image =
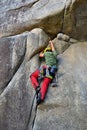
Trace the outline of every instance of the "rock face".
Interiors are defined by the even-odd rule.
[[[6,0],[3,1],[0,1],[0,61],[0,130],[87,130],[87,70],[87,61],[86,63],[87,55],[87,20],[87,12],[86,14],[87,6],[87,0],[18,0]],[[36,102],[34,89],[32,87],[30,80],[30,74],[40,66],[40,61],[38,57],[38,53],[44,49],[48,44],[49,37],[53,38],[53,42],[55,47],[58,52],[58,72],[56,76],[57,87],[52,87],[50,85],[44,102],[35,109],[35,102]],[[62,32],[69,35],[70,39],[68,41],[64,41],[64,39],[58,39],[58,32]],[[84,42],[80,41],[78,40],[84,40]]]
[[[57,35],[58,32],[64,32],[72,37],[80,39],[87,39],[87,32],[86,34],[87,26],[87,13],[86,15],[87,1],[85,0],[63,0],[41,0],[21,0],[17,1],[17,0],[12,1],[8,0],[9,1],[0,1],[0,36],[6,36],[13,35],[21,33],[25,31],[28,31],[34,28],[38,27],[44,29],[44,31],[53,37]],[[85,27],[85,31],[84,29]]]
[[[7,74],[6,78],[2,79],[1,77],[0,82],[0,87],[1,89],[2,90],[3,86],[4,83],[4,86],[7,80],[8,82],[10,77],[11,78],[7,85],[7,86],[4,87],[3,91],[2,91],[1,92],[0,99],[0,130],[6,129],[9,130],[24,130],[28,128],[32,122],[31,122],[29,118],[34,118],[30,116],[31,109],[33,96],[34,96],[34,92],[31,86],[31,84],[29,80],[29,77],[32,72],[39,67],[39,62],[38,55],[36,55],[36,52],[38,52],[47,45],[48,36],[40,29],[35,29],[30,32],[19,36],[13,37],[9,37],[9,41],[8,43],[8,38],[2,39],[3,43],[3,45],[1,41],[2,48],[5,48],[6,46],[5,42],[6,43],[7,42],[8,48],[4,51],[2,49],[2,56],[5,51],[7,55],[6,55],[8,59],[6,60],[9,65],[10,66],[14,63],[13,65],[17,67],[19,68],[17,69],[16,69],[15,73],[12,78],[13,70],[11,67],[10,68],[9,74],[7,68],[6,71],[3,68],[3,63],[4,61],[2,57],[0,72],[1,70],[3,77]],[[17,55],[14,55],[15,58],[12,58],[15,60],[7,60],[10,59],[13,55],[13,47],[12,49],[11,47],[12,51],[9,51],[9,49],[12,43],[14,43],[14,47],[16,47],[16,42],[18,46],[15,48],[19,50],[15,50],[16,52],[18,51]],[[22,59],[22,63],[19,64],[19,65],[15,63],[19,63],[19,59],[20,59],[22,54],[23,56]],[[14,41],[16,41],[11,43],[12,39]],[[23,53],[23,49],[27,51],[24,51],[24,55]],[[26,49],[25,49],[25,45],[26,45]],[[16,57],[19,56],[19,58]],[[5,73],[5,74],[2,73],[6,72]],[[33,38],[34,36],[34,40]],[[32,52],[31,50],[32,48]],[[22,49],[22,53],[21,52]],[[34,53],[35,51],[35,55]],[[19,53],[20,55],[18,55]],[[24,56],[25,53],[25,57]],[[32,55],[32,59],[31,57]],[[14,68],[15,71],[15,67]]]
[[[25,56],[26,41],[26,36],[15,36],[17,37],[5,38],[1,38],[0,41],[0,91],[6,87],[6,86],[9,82],[15,73],[22,62],[23,60],[24,54]]]
[[[59,63],[58,70],[58,87],[53,88],[49,87],[49,91],[47,95],[47,98],[44,104],[38,107],[38,109],[35,123],[34,128],[34,130],[51,130],[49,129],[58,130],[70,130],[74,129],[77,130],[81,129],[82,130],[86,130],[87,128],[87,113],[86,115],[87,109],[87,86],[87,77],[86,79],[87,74],[86,70],[87,68],[87,64],[86,60],[87,56],[87,42],[83,43],[77,44],[72,45],[62,54],[58,56]]]

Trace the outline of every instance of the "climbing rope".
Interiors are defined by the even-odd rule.
[[[35,93],[33,98],[31,106],[29,115],[27,123],[26,128],[25,130],[29,129],[28,128],[31,117],[33,108],[34,103],[36,95],[36,93]],[[37,105],[36,103],[35,110],[35,114],[34,118],[32,122],[32,127],[33,129],[35,119],[36,117]]]
[[[35,114],[34,118],[32,122],[32,128],[33,128],[36,116],[37,108],[38,105],[36,103],[35,110]]]

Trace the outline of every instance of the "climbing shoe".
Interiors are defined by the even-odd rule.
[[[35,89],[36,93],[36,100],[38,98],[38,94],[40,91],[40,86],[39,86]]]
[[[38,94],[40,90],[40,86],[37,86],[36,90],[35,88],[36,94]]]
[[[43,100],[41,98],[41,93],[39,92],[37,96],[36,104],[39,105]]]

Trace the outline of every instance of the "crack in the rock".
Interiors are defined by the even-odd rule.
[[[63,32],[64,24],[65,17],[66,11],[66,4],[67,0],[66,0],[65,5],[63,12],[62,23],[61,28],[61,32]],[[72,0],[71,0],[69,5],[70,9],[72,5]]]
[[[66,4],[67,0],[66,0],[64,9],[63,10],[62,22],[61,29],[61,33],[63,31],[64,21],[65,14],[66,8]]]
[[[33,129],[36,117],[37,113],[37,104],[35,107],[35,113],[34,118],[32,122],[32,129]]]
[[[46,2],[42,5],[40,5],[42,6],[37,9],[41,9],[49,3],[49,0],[48,1],[46,0]]]
[[[40,0],[37,0],[33,2],[19,7],[17,8],[8,10],[8,12],[10,12],[15,10],[16,11],[21,10],[25,8],[30,8]]]
[[[31,105],[29,114],[27,124],[25,130],[29,130],[28,129],[32,115],[32,112],[33,108],[36,95],[36,93],[35,93],[33,98],[32,103]],[[34,117],[32,123],[32,130],[33,128],[36,116],[37,110],[37,103],[34,108],[35,108],[35,112]]]

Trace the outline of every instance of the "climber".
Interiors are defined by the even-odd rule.
[[[49,46],[47,48],[46,47],[44,51],[40,52],[39,56],[40,58],[44,58],[45,60],[45,65],[43,65],[38,69],[30,75],[30,78],[33,86],[36,91],[37,97],[37,105],[39,105],[42,101],[43,103],[47,90],[49,85],[54,77],[57,70],[57,53],[55,49],[52,41],[50,39],[49,44]],[[41,86],[40,88],[40,84],[38,80],[39,79],[42,78],[42,81]]]

